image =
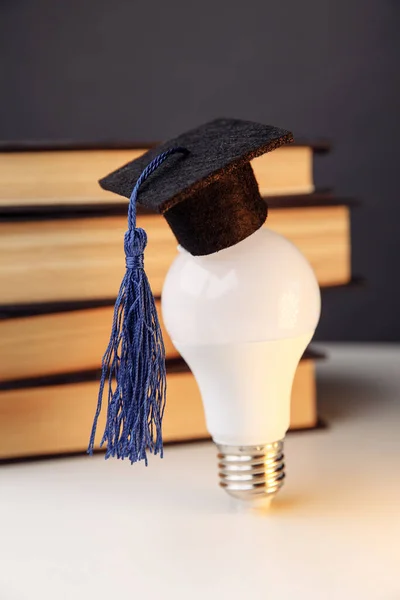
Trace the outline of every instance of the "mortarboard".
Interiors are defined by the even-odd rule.
[[[267,216],[267,206],[260,196],[257,184],[249,161],[293,140],[292,134],[285,130],[252,122],[232,119],[217,119],[181,135],[155,148],[100,180],[100,185],[105,189],[130,198],[134,186],[143,171],[156,157],[172,148],[185,148],[188,154],[178,153],[168,159],[141,186],[138,202],[147,208],[163,214],[180,244],[193,255],[209,254],[238,243],[256,231],[264,222]]]
[[[143,254],[147,239],[145,232],[136,226],[136,203],[163,214],[180,245],[193,255],[207,255],[235,245],[259,229],[267,218],[267,205],[261,197],[250,163],[252,159],[293,140],[291,132],[271,126],[234,119],[218,119],[183,134],[153,149],[100,180],[100,185],[105,189],[130,198],[128,213],[128,230],[125,235],[126,272],[115,305],[110,342],[103,358],[98,403],[88,451],[93,452],[97,422],[101,409],[104,388],[108,385],[108,402],[106,428],[101,443],[107,443],[106,457],[129,458],[132,463],[143,459],[147,462],[147,452],[162,455],[161,423],[164,410],[166,389],[164,348],[155,305],[144,269]]]

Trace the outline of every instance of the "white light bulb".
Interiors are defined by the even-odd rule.
[[[290,241],[263,227],[238,244],[208,256],[193,256],[181,248],[167,275],[162,294],[162,309],[164,322],[175,346],[189,365],[198,383],[203,401],[208,430],[219,449],[220,483],[231,495],[245,499],[271,498],[281,486],[284,479],[282,441],[289,426],[291,388],[298,363],[315,330],[320,314],[320,292],[313,270],[305,258]]]

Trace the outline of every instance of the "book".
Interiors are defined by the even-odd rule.
[[[75,375],[75,381],[59,383],[47,381],[47,385],[38,385],[33,382],[26,382],[23,387],[4,389],[0,392],[0,459],[5,459],[84,452],[87,447],[98,394],[98,380],[79,381]],[[183,363],[179,363],[167,373],[168,388],[167,403],[163,426],[164,442],[172,442],[205,439],[209,437],[206,426],[199,389],[193,376]],[[291,429],[301,429],[315,427],[317,423],[316,397],[313,353],[308,352],[300,363],[295,376],[292,392],[291,415]],[[98,429],[97,441],[99,444],[104,427],[105,411],[103,410]]]
[[[65,218],[27,221],[15,219],[0,221],[0,304],[26,303],[111,298],[116,296],[124,272],[123,239],[127,224],[125,215],[82,218]],[[349,282],[351,275],[350,244],[350,221],[349,206],[329,198],[324,204],[270,208],[266,226],[290,239],[307,258],[314,269],[320,285],[337,285]],[[159,296],[167,272],[177,252],[177,242],[166,222],[160,215],[138,215],[137,224],[145,229],[148,235],[148,244],[145,254],[145,267],[154,295]]]
[[[0,381],[11,380],[100,368],[102,356],[108,344],[113,316],[113,306],[73,311],[4,320],[0,320]],[[179,355],[163,325],[161,316],[160,301],[155,301],[162,328],[167,359],[177,358]]]
[[[0,179],[2,183],[0,191],[0,207],[21,205],[27,207],[41,205],[119,203],[122,199],[114,194],[101,189],[97,182],[101,177],[138,157],[145,152],[147,148],[119,149],[65,150],[10,152],[0,152]],[[314,190],[313,173],[313,153],[318,147],[294,144],[283,147],[255,159],[252,164],[262,195],[303,194],[310,193]]]

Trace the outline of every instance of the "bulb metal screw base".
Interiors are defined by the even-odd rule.
[[[256,446],[239,446],[217,445],[219,451],[218,456],[218,461],[220,484],[231,497],[246,501],[255,501],[272,499],[283,485],[285,476],[284,467],[283,439],[269,444]]]

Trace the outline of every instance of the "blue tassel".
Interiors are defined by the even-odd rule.
[[[166,388],[165,350],[154,300],[144,268],[143,254],[147,243],[147,236],[144,230],[136,227],[136,204],[140,186],[170,155],[179,152],[187,153],[186,149],[179,147],[163,152],[151,162],[141,174],[131,194],[128,212],[128,230],[125,235],[124,246],[126,261],[126,270],[115,305],[110,341],[102,361],[102,369],[97,406],[88,449],[88,454],[93,454],[98,419],[101,411],[104,388],[108,386],[108,398],[107,419],[101,445],[107,444],[106,457],[129,458],[131,463],[143,460],[147,466],[147,452],[163,456],[162,421],[165,406]]]

